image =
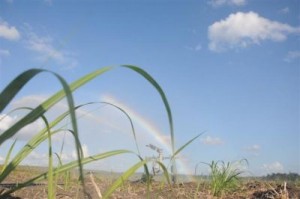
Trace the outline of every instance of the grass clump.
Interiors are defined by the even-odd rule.
[[[229,162],[225,163],[224,161],[212,161],[210,164],[206,163],[210,168],[211,171],[210,176],[210,186],[212,193],[213,196],[221,197],[223,194],[225,192],[233,190],[237,187],[239,179],[239,176],[244,172],[242,169],[243,163],[249,164],[248,163],[246,159],[242,159],[242,160],[234,162]]]

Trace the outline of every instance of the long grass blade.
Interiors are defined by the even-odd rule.
[[[114,191],[125,182],[123,181],[126,180],[131,176],[140,168],[146,164],[149,160],[145,159],[147,160],[140,161],[133,166],[131,167],[118,178],[109,188],[104,194],[103,198],[109,198]]]
[[[171,109],[166,96],[163,90],[160,86],[152,77],[152,76],[142,69],[136,66],[130,65],[123,65],[123,67],[130,69],[136,72],[144,77],[158,92],[164,104],[168,117],[169,124],[170,130],[171,141],[171,145],[173,156],[175,153],[175,138],[174,131],[172,114]],[[176,163],[175,159],[172,159],[172,166],[171,168],[173,177],[172,175],[172,179],[175,184],[176,182],[176,174],[177,172]]]
[[[80,87],[93,79],[98,76],[111,69],[111,67],[106,67],[93,72],[83,77],[69,85],[65,81],[62,77],[55,73],[46,70],[38,69],[33,69],[26,71],[20,75],[7,86],[4,91],[0,93],[0,113],[6,106],[21,89],[29,80],[39,73],[43,72],[47,72],[54,75],[59,80],[64,89],[58,92],[41,104],[36,108],[7,130],[0,135],[0,147],[3,142],[16,134],[20,129],[34,121],[41,115],[43,114],[50,108],[64,97],[66,97],[68,104],[72,123],[72,127],[74,131],[74,135],[77,154],[78,159],[79,163],[83,155],[81,144],[79,139],[76,119],[74,107],[74,102],[72,94],[72,91]],[[84,184],[83,174],[83,170],[80,163],[79,165],[80,179]],[[12,91],[12,93],[9,92]]]
[[[99,102],[105,104],[112,106],[116,108],[125,114],[128,119],[130,123],[132,132],[134,137],[135,145],[136,145],[138,154],[140,155],[140,152],[137,140],[135,129],[133,123],[133,122],[130,116],[125,110],[118,106],[114,104],[107,102]]]
[[[111,151],[95,155],[84,158],[81,160],[81,164],[83,165],[96,161],[110,157],[114,156],[128,153],[131,154],[135,154],[134,152],[127,150],[113,150],[115,151]],[[9,190],[8,190],[1,195],[0,196],[4,198],[10,194],[33,183],[40,182],[38,181],[44,180],[48,178],[48,172],[45,172],[25,182],[21,183],[20,183],[15,187]],[[79,166],[79,164],[77,160],[76,160],[69,163],[63,165],[53,170],[53,175],[57,175],[64,172],[69,171]]]
[[[41,116],[51,107],[59,101],[66,96],[68,104],[71,118],[72,122],[72,126],[74,130],[75,141],[77,154],[79,163],[82,156],[82,151],[80,141],[78,136],[78,132],[77,125],[74,108],[74,104],[73,95],[70,87],[63,78],[59,75],[55,73],[46,70],[38,69],[32,69],[27,71],[26,71],[19,76],[8,85],[0,95],[0,111],[2,111],[5,107],[26,83],[32,78],[39,73],[44,72],[48,72],[56,77],[62,85],[63,89],[62,91],[58,92],[34,109],[29,113],[0,135],[0,147],[3,142],[16,134],[20,129],[36,120]],[[82,174],[83,176],[83,170],[80,164],[79,167],[81,180],[84,184]],[[8,94],[11,88],[14,95]],[[22,87],[20,84],[22,80],[24,80]],[[5,97],[7,94],[10,98]],[[4,97],[2,100],[2,95]]]
[[[176,156],[178,154],[185,148],[192,143],[192,142],[205,133],[206,132],[203,132],[199,134],[198,135],[191,139],[182,146],[177,150],[175,152],[172,156],[172,158],[173,160]]]
[[[160,161],[156,161],[157,165],[158,163],[161,168],[162,168],[164,176],[168,183],[169,184],[171,184],[168,171],[166,166],[161,162]]]
[[[158,83],[154,80],[150,74],[149,74],[144,70],[136,66],[130,65],[123,65],[123,67],[130,69],[136,72],[141,75],[147,80],[151,83],[151,84],[158,92],[163,101],[165,108],[167,112],[169,123],[171,139],[171,141],[173,153],[175,152],[175,141],[173,124],[173,120],[170,106],[167,99],[165,94],[163,90]]]
[[[27,157],[33,149],[34,149],[45,140],[47,139],[47,128],[44,128],[33,137],[15,156],[8,165],[0,176],[0,182],[2,182],[9,174],[11,172],[21,163],[21,161]],[[49,128],[51,129],[57,125],[65,118],[70,114],[69,110],[59,116],[53,121],[49,124]],[[94,104],[93,102],[83,104],[79,105],[74,108],[76,110],[82,107],[89,105]],[[55,134],[62,131],[70,132],[69,130],[63,129],[59,129],[51,133]],[[17,110],[21,109],[23,108],[19,108],[11,111],[10,113]]]
[[[2,182],[9,174],[11,172],[19,165],[22,160],[26,158],[33,149],[34,149],[45,140],[48,138],[47,133],[48,129],[47,127],[43,129],[38,133],[18,152],[5,169],[0,176],[0,182]],[[49,124],[49,129],[50,129],[56,125],[61,121],[68,115],[69,115],[69,111],[67,111],[61,115],[54,120],[54,121]],[[58,132],[62,130],[60,130],[52,132],[52,134],[53,134]],[[76,109],[82,107],[80,106],[76,107],[74,108]]]
[[[86,75],[70,84],[67,83],[61,76],[53,72],[41,69],[32,69],[24,72],[14,79],[0,94],[0,113],[3,111],[21,89],[33,78],[40,73],[45,72],[55,76],[63,87],[63,89],[53,95],[31,111],[8,129],[0,135],[0,145],[15,135],[21,129],[25,126],[33,122],[44,115],[43,114],[65,97],[67,100],[69,112],[60,116],[50,123],[46,122],[47,127],[31,139],[25,147],[15,157],[8,165],[0,176],[0,182],[4,180],[11,171],[35,148],[48,137],[49,145],[49,172],[40,175],[16,187],[18,189],[25,186],[29,183],[48,178],[49,185],[53,183],[52,177],[61,172],[68,171],[76,167],[79,167],[79,178],[84,188],[83,165],[87,163],[115,155],[126,153],[134,153],[129,151],[123,150],[114,151],[84,158],[82,149],[78,134],[77,121],[75,111],[77,108],[74,104],[73,93],[71,93],[98,76],[112,69],[112,67],[106,67],[95,71]],[[53,170],[52,147],[51,136],[62,130],[50,131],[50,129],[59,123],[64,118],[69,114],[70,115],[72,127],[70,131],[74,137],[75,141],[77,156],[77,160],[61,166]],[[174,157],[193,140],[188,143],[175,152],[175,139],[174,134],[173,121],[170,107],[164,92],[157,82],[144,70],[136,66],[128,65],[124,65],[123,67],[133,70],[142,76],[151,83],[158,92],[163,101],[165,108],[167,112],[170,129],[171,142],[172,146],[172,152]],[[126,179],[139,168],[144,165],[145,171],[149,175],[148,169],[146,163],[149,160],[141,160],[141,162],[130,168],[124,175],[122,179]],[[121,110],[129,118],[138,152],[139,154],[139,150],[136,135],[132,121],[129,115],[123,110],[121,108],[109,103],[107,103]],[[176,167],[175,158],[172,159],[172,174],[176,175]],[[54,193],[53,189],[50,186],[49,192]],[[113,188],[109,189],[108,193],[115,188],[113,184]],[[163,164],[164,173],[167,171]],[[5,193],[12,193],[13,189]],[[52,195],[48,195],[49,198],[55,197]],[[174,183],[176,179],[174,176],[173,180]],[[116,185],[121,182],[116,181]]]
[[[15,139],[13,143],[10,147],[5,159],[2,169],[1,173],[3,173],[4,169],[5,170],[9,160],[14,147],[16,143],[17,139]]]
[[[9,103],[15,96],[25,85],[29,80],[30,80],[36,75],[42,71],[39,69],[32,69],[27,71],[26,71],[15,78],[0,94],[0,113],[2,112]]]

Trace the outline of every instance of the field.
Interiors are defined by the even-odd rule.
[[[132,120],[125,110],[109,102],[89,102],[75,106],[73,96],[73,91],[106,72],[113,69],[113,67],[107,67],[92,72],[69,84],[59,75],[51,72],[62,84],[63,89],[54,94],[45,101],[35,108],[25,107],[20,107],[2,116],[0,121],[13,112],[26,109],[29,113],[0,134],[0,146],[18,133],[25,126],[40,118],[44,121],[45,127],[32,137],[28,142],[14,157],[10,157],[16,141],[9,148],[3,164],[0,168],[0,198],[29,198],[79,198],[133,198],[155,198],[159,199],[168,198],[229,198],[235,199],[244,198],[279,199],[300,198],[300,191],[299,174],[293,175],[298,180],[289,181],[289,175],[281,175],[280,181],[267,181],[252,178],[248,179],[241,178],[243,166],[248,165],[248,161],[244,159],[234,162],[213,161],[209,163],[205,163],[210,169],[209,177],[198,177],[192,181],[183,180],[182,176],[178,176],[177,181],[169,176],[176,173],[175,159],[182,150],[203,134],[203,132],[192,138],[176,150],[172,113],[166,95],[158,83],[144,70],[136,66],[124,65],[122,67],[137,73],[150,83],[159,95],[164,105],[168,120],[172,153],[170,159],[171,167],[165,166],[160,155],[155,161],[161,170],[160,176],[153,177],[147,165],[152,159],[143,158],[140,153]],[[131,125],[132,134],[137,148],[136,152],[128,150],[114,150],[90,156],[84,156],[77,125],[78,119],[74,112],[82,107],[95,103],[100,103],[112,106],[125,114]],[[140,161],[126,170],[123,174],[85,171],[82,165],[95,161],[122,154],[132,154],[138,157]],[[76,149],[77,160],[66,163],[61,162],[63,145],[60,154],[53,152],[52,143],[52,136],[62,131],[68,131],[73,136]],[[0,112],[5,109],[15,96],[28,81],[36,75],[43,72],[50,73],[40,69],[31,69],[23,73],[11,82],[0,94]],[[48,167],[20,166],[22,161],[36,148],[44,142],[48,140]],[[51,121],[44,114],[52,107],[66,97],[68,104],[68,110]],[[70,128],[59,125],[66,117],[70,117]],[[144,168],[145,175],[137,174],[139,168]],[[55,165],[53,160],[56,154],[60,164]],[[152,147],[160,154],[160,148]]]
[[[284,194],[283,182],[266,181],[261,179],[242,179],[236,188],[226,192],[219,197],[214,197],[211,192],[209,180],[200,178],[192,182],[179,182],[174,185],[169,185],[158,179],[153,180],[148,191],[147,188],[147,184],[141,181],[141,174],[135,174],[128,180],[123,182],[122,186],[116,189],[110,198],[128,198],[132,199],[145,198],[149,195],[149,198],[165,199],[170,198],[176,198],[180,199],[191,198],[202,198],[206,199],[221,198],[227,199],[258,198],[264,199],[271,198],[291,198],[296,199],[300,198],[300,183],[292,183],[288,182],[286,188],[288,194]],[[56,198],[94,198],[100,198],[100,197],[120,174],[105,172],[85,172],[86,194],[84,194],[82,187],[76,179],[78,179],[77,171],[71,172],[70,180],[66,183],[62,176],[57,178],[56,191]],[[3,193],[17,185],[17,183],[22,181],[46,170],[45,168],[23,166],[19,166],[6,180],[0,184],[0,193]],[[47,198],[47,181],[42,181],[37,184],[32,184],[15,192],[4,198],[16,199],[18,198],[27,199]]]

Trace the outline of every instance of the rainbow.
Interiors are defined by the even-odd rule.
[[[101,97],[101,101],[103,101],[108,102],[120,107],[121,108],[127,112],[127,113],[131,118],[135,124],[137,124],[159,143],[162,147],[167,150],[169,154],[172,154],[170,139],[167,139],[167,137],[161,133],[161,131],[151,122],[131,108],[123,102],[121,102],[114,97],[110,95],[104,95]],[[188,175],[192,175],[193,173],[185,164],[181,159],[176,159],[178,170],[182,173]],[[190,181],[193,178],[189,178]]]

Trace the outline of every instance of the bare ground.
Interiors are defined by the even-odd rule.
[[[155,181],[152,183],[148,191],[147,184],[138,181],[127,181],[114,192],[110,198],[115,199],[141,199],[149,197],[154,199],[193,199],[197,198],[210,199],[216,199],[212,195],[207,181],[179,183],[175,185],[162,184],[161,182]],[[285,191],[282,183],[258,181],[251,180],[241,182],[238,188],[229,192],[224,193],[220,198],[227,199],[300,199],[300,184],[288,183]],[[105,191],[113,182],[113,178],[102,177],[95,175],[87,174],[86,177],[85,195],[81,185],[76,182],[75,177],[71,180],[69,185],[64,184],[62,179],[58,179],[56,187],[56,198],[59,199],[90,198],[94,199],[99,198],[99,194],[104,195]],[[6,197],[1,196],[4,193],[14,186],[16,184],[26,179],[35,174],[35,171],[31,169],[29,173],[28,170],[20,170],[16,171],[11,175],[1,184],[0,183],[0,199],[46,199],[48,194],[46,181],[23,188],[13,193]]]

